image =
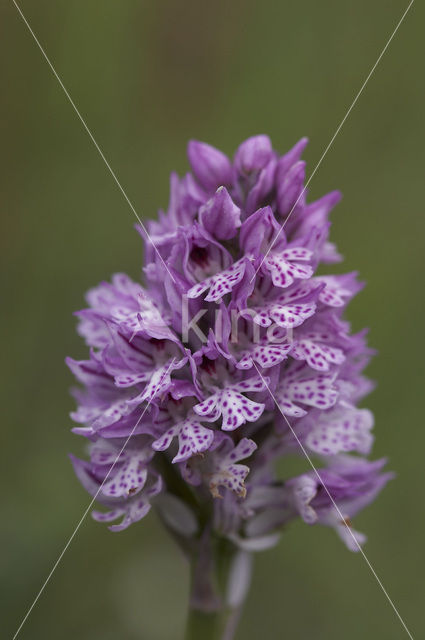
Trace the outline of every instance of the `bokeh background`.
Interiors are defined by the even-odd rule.
[[[187,171],[185,147],[189,137],[208,141],[231,154],[243,139],[256,133],[268,133],[279,151],[288,149],[304,134],[311,139],[306,155],[311,172],[407,5],[407,0],[311,0],[291,1],[114,0],[22,0],[19,4],[141,217],[153,217],[167,202],[170,170]],[[142,243],[133,228],[134,217],[10,0],[1,0],[1,151],[2,271],[2,392],[1,595],[3,638],[12,636],[90,500],[73,475],[66,453],[82,451],[80,439],[70,434],[71,376],[62,362],[67,354],[82,358],[85,350],[74,329],[73,311],[83,306],[84,291],[119,270],[140,277]],[[358,269],[369,285],[352,304],[349,315],[355,329],[371,326],[371,343],[380,351],[368,373],[380,383],[368,403],[376,415],[374,456],[387,455],[397,476],[376,503],[356,519],[356,527],[368,533],[367,554],[416,639],[424,634],[424,418],[424,196],[424,6],[418,0],[412,8],[311,184],[312,198],[339,187],[345,197],[334,213],[333,237],[346,257],[346,269]],[[180,640],[183,631],[189,574],[182,558],[153,515],[121,534],[113,534],[87,517],[22,630],[21,639]],[[256,558],[255,576],[238,639],[393,639],[407,637],[361,556],[347,551],[332,531],[298,524],[288,529],[279,547]]]

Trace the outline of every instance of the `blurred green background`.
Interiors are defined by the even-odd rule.
[[[333,0],[204,2],[199,0],[88,0],[23,1],[19,4],[141,217],[152,217],[168,200],[168,176],[171,170],[186,171],[185,145],[190,137],[208,141],[231,154],[243,139],[255,133],[268,133],[282,153],[304,135],[311,137],[306,156],[311,172],[407,5],[407,0]],[[141,243],[133,227],[134,217],[10,0],[1,0],[1,166],[3,291],[2,406],[1,606],[5,638],[12,636],[90,500],[74,477],[66,452],[81,453],[82,442],[70,433],[72,401],[67,393],[72,380],[62,361],[67,354],[82,358],[86,351],[76,334],[72,311],[82,307],[84,291],[117,270],[140,277]],[[350,308],[354,328],[371,327],[371,342],[380,352],[368,372],[380,383],[368,402],[376,416],[374,457],[387,455],[398,477],[355,523],[370,536],[365,552],[416,638],[423,637],[424,525],[423,493],[425,436],[422,411],[424,372],[423,342],[424,212],[424,5],[416,1],[311,184],[312,198],[339,187],[345,197],[334,213],[333,237],[346,257],[346,270],[358,269],[369,285]],[[87,517],[20,634],[20,638],[180,640],[183,628],[189,576],[183,559],[153,516],[123,533],[113,534]],[[298,524],[288,530],[278,548],[257,557],[254,582],[237,639],[391,639],[407,637],[361,556],[347,552],[332,531]]]

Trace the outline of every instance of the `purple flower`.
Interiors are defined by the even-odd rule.
[[[386,462],[386,459],[373,462],[343,455],[334,457],[329,462],[328,468],[319,470],[317,474],[312,471],[306,474],[290,480],[287,484],[285,490],[289,495],[289,499],[295,510],[308,525],[318,522],[324,525],[333,527],[351,550],[358,551],[358,545],[365,541],[364,535],[352,529],[350,520],[356,513],[373,500],[389,479],[393,477],[391,473],[379,473]]]
[[[269,138],[263,134],[242,142],[232,163],[224,153],[204,143],[191,141],[187,151],[192,172],[181,179],[172,174],[169,208],[146,226],[150,235],[139,229],[145,243],[144,287],[120,273],[87,293],[88,308],[78,312],[78,330],[90,350],[87,360],[66,362],[82,387],[75,391],[74,432],[88,438],[90,461],[71,458],[81,484],[105,509],[92,514],[98,521],[115,522],[110,528],[116,532],[143,518],[153,506],[175,534],[191,540],[190,544],[204,544],[205,530],[212,530],[245,550],[260,550],[276,543],[282,527],[299,516],[307,523],[334,527],[349,548],[356,551],[365,538],[351,527],[351,519],[376,496],[392,475],[381,471],[385,461],[368,462],[372,442],[373,415],[357,404],[373,387],[362,373],[373,352],[367,347],[364,331],[353,335],[344,316],[346,304],[363,288],[355,273],[317,275],[317,267],[342,260],[329,238],[329,213],[341,197],[337,191],[307,204],[304,189],[305,163],[300,159],[308,140],[302,139],[283,157],[274,152]],[[277,476],[275,462],[289,453],[304,456],[303,450],[321,461],[317,473],[306,463],[306,473],[295,478]]]

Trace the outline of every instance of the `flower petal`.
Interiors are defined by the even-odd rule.
[[[157,451],[164,451],[170,446],[174,437],[178,437],[179,443],[179,447],[178,452],[173,459],[173,463],[182,462],[195,455],[206,451],[212,444],[214,437],[214,432],[201,424],[195,415],[186,419],[169,428],[163,435],[152,443],[152,447]]]

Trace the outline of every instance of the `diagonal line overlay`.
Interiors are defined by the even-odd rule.
[[[121,449],[116,457],[107,474],[99,487],[79,521],[53,566],[19,626],[12,639],[15,640],[20,632],[22,628],[49,582],[67,550],[81,526],[87,515],[91,509],[98,496],[120,457],[141,421],[151,403],[150,399],[141,415],[138,419],[129,435],[126,439]],[[174,358],[170,363],[170,364],[164,375],[166,376],[169,372],[174,363]]]
[[[174,283],[175,279],[170,271],[142,221],[97,142],[75,104],[20,8],[15,0],[12,1],[70,103],[114,180],[151,244]],[[370,71],[323,153],[288,215],[269,247],[252,279],[254,279],[299,202],[335,140],[394,37],[415,1],[411,0],[387,42]],[[253,364],[260,377],[314,472],[318,477],[340,518],[344,522],[358,549],[409,638],[413,640],[413,637],[395,605],[347,523],[334,499],[323,481],[311,458],[286,417],[256,364]],[[102,483],[86,509],[35,598],[14,635],[12,640],[15,640],[46,587],[98,496],[124,450],[151,403],[149,401],[125,442]],[[173,363],[172,361],[167,374]]]
[[[37,45],[50,68],[82,124],[114,180],[140,225],[144,233],[151,244],[166,270],[174,282],[176,281],[166,264],[159,251],[148,232],[145,226],[132,203],[126,193],[100,147],[67,90],[43,48],[16,1],[12,0],[23,21],[27,27]]]
[[[327,494],[331,502],[342,522],[345,525],[355,544],[385,596],[408,636],[412,640],[413,637],[402,617],[366,555],[356,538],[342,513],[329,490],[320,475],[312,460],[281,408],[267,382],[261,373],[256,363],[253,362],[255,368],[264,385],[282,416],[296,441]]]
[[[362,85],[331,139],[321,156],[300,194],[294,204],[287,217],[276,234],[262,259],[260,264],[252,277],[250,283],[254,280],[268,255],[272,249],[296,207],[309,185],[339,133],[371,77],[386,51],[414,2],[414,0],[411,0],[381,52]]]

